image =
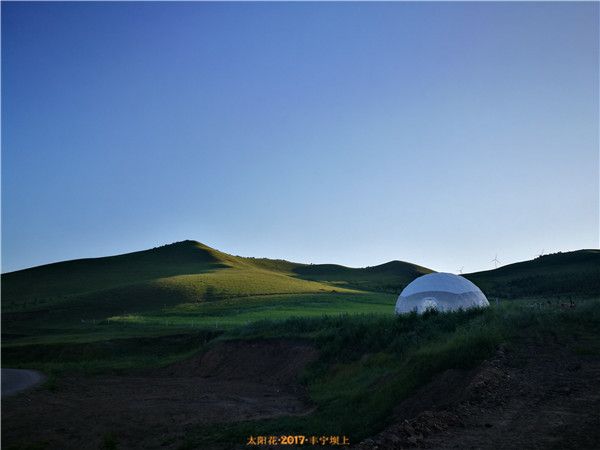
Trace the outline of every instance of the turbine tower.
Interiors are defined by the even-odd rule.
[[[496,254],[494,259],[490,261],[495,263],[495,268],[497,268],[500,263],[501,265],[501,263],[497,258],[497,254]]]

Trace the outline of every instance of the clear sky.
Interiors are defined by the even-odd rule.
[[[122,253],[192,238],[232,254],[364,267],[399,259],[450,272],[488,269],[496,252],[502,264],[530,258],[539,253],[599,247],[598,73],[599,3],[62,3],[24,4],[2,2],[2,272],[60,260]]]

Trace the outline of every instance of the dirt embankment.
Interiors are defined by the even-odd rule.
[[[220,343],[202,355],[164,368],[128,376],[68,377],[58,380],[55,391],[41,388],[2,400],[2,448],[22,448],[32,444],[46,443],[48,449],[99,449],[109,435],[118,443],[117,448],[139,449],[156,448],[174,449],[180,446],[187,431],[201,424],[246,420],[307,413],[312,408],[297,377],[301,370],[317,357],[317,351],[307,343],[287,340],[237,341]],[[354,447],[361,450],[413,448],[540,449],[600,449],[600,356],[596,354],[578,354],[572,350],[577,343],[551,340],[542,343],[528,340],[508,348],[501,348],[493,358],[472,371],[450,370],[438,376],[396,407],[391,427]]]
[[[398,406],[395,412],[393,426],[354,447],[358,450],[416,448],[449,449],[600,449],[600,355],[579,355],[574,352],[572,343],[559,343],[551,339],[543,343],[530,341],[522,342],[511,350],[501,347],[496,356],[473,371],[448,371],[436,378]]]
[[[127,376],[70,377],[61,378],[53,391],[42,388],[2,401],[2,443],[4,448],[45,442],[50,449],[100,449],[107,436],[112,436],[120,448],[178,448],[188,428],[201,424],[246,420],[307,413],[312,409],[303,388],[297,381],[298,375],[303,368],[317,357],[317,351],[307,343],[285,340],[237,341],[220,343],[201,356],[177,363],[165,368],[146,371],[142,374]]]

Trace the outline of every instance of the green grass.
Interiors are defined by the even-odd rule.
[[[421,275],[431,270],[406,263],[394,262],[370,268],[352,269],[340,266],[299,264],[286,261],[238,257],[224,253],[194,241],[185,241],[153,249],[116,256],[69,261],[41,266],[2,275],[2,312],[23,312],[72,307],[83,304],[87,308],[147,310],[166,303],[170,305],[191,302],[207,302],[254,295],[332,292],[350,292],[355,290],[384,291],[394,282],[394,291]]]
[[[19,368],[34,368],[54,377],[67,373],[93,374],[104,373],[114,373],[152,367],[160,367],[192,356],[203,350],[208,343],[223,333],[209,329],[202,329],[183,333],[162,335],[130,338],[116,337],[89,342],[79,342],[75,340],[64,340],[57,342],[46,340],[36,343],[4,346],[2,353],[3,365]]]
[[[161,310],[142,314],[125,314],[83,323],[79,320],[80,310],[66,310],[39,314],[20,323],[22,334],[6,335],[3,341],[3,365],[33,368],[48,372],[61,372],[75,370],[87,373],[105,369],[123,369],[159,366],[189,356],[190,346],[182,346],[178,336],[193,336],[204,333],[216,335],[263,320],[284,320],[291,317],[311,317],[359,315],[370,314],[389,316],[394,307],[395,297],[388,294],[374,293],[349,294],[335,293],[320,294],[270,295],[240,298],[204,303],[185,303]],[[179,344],[168,347],[169,358],[163,357],[160,348],[164,347],[163,343],[172,341]],[[146,346],[139,353],[134,342],[147,342]]]
[[[247,258],[229,255],[194,241],[186,241],[154,249],[117,256],[56,263],[2,275],[3,346],[69,342],[91,342],[108,339],[184,332],[201,328],[226,329],[269,317],[275,319],[299,315],[318,316],[323,314],[352,313],[388,313],[395,300],[395,295],[382,292],[392,276],[406,284],[427,269],[399,262],[363,269],[351,269],[340,266],[307,265],[278,260]],[[379,282],[379,291],[363,290],[366,285],[374,287]]]
[[[249,258],[229,255],[194,241],[186,241],[153,249],[119,256],[63,262],[2,275],[2,345],[6,355],[4,363],[20,364],[11,356],[14,347],[27,354],[26,349],[46,346],[95,345],[137,338],[163,339],[171,335],[193,334],[207,330],[223,333],[264,320],[284,321],[291,317],[319,319],[323,316],[354,315],[390,316],[399,290],[412,279],[431,270],[422,267],[397,261],[362,269],[354,269],[336,265],[309,265],[280,260]],[[537,260],[504,267],[490,273],[474,274],[470,277],[495,286],[503,280],[509,287],[521,279],[527,280],[547,270],[556,278],[572,277],[575,270],[584,273],[592,281],[600,278],[591,276],[598,270],[598,251],[582,251],[545,256]],[[120,356],[113,368],[145,367],[165,363],[165,359],[133,354]],[[88,371],[111,367],[112,362],[91,359],[82,369]],[[62,361],[58,358],[56,364],[46,361],[40,368],[47,370],[61,370]],[[548,289],[548,284],[540,283],[529,285],[529,295]],[[581,283],[582,292],[572,289],[569,295],[587,294],[594,281]],[[64,367],[76,369],[78,361],[69,360]],[[30,358],[19,366],[35,365],[37,360]],[[396,285],[396,293],[385,292]],[[188,355],[185,350],[177,355]]]
[[[320,358],[301,375],[317,410],[308,416],[199,427],[189,433],[187,447],[195,448],[222,443],[224,449],[252,434],[347,434],[354,442],[383,428],[394,405],[437,374],[451,368],[470,368],[491,355],[500,342],[511,342],[523,334],[544,340],[547,335],[567,336],[576,342],[574,351],[585,356],[600,353],[600,300],[600,252],[591,250],[549,256],[487,272],[468,275],[490,297],[502,297],[501,303],[485,310],[438,314],[393,316],[394,305],[401,288],[430,269],[398,261],[358,270],[336,265],[307,265],[280,260],[258,259],[229,255],[191,240],[150,250],[111,257],[64,262],[2,275],[2,366],[39,369],[50,376],[47,389],[55,389],[62,374],[128,373],[165,365],[192,356],[223,339],[265,339],[286,337],[310,341],[320,352]],[[578,300],[576,309],[557,308],[555,297]],[[539,307],[523,297],[544,299]]]
[[[401,317],[363,316],[308,318],[293,318],[283,321],[264,321],[237,328],[222,336],[237,339],[273,338],[283,336],[308,339],[315,343],[321,353],[320,359],[307,370],[303,379],[317,408],[313,415],[199,427],[189,434],[187,444],[182,448],[195,448],[218,444],[226,448],[233,443],[242,443],[246,436],[287,434],[320,435],[339,434],[349,436],[354,443],[383,429],[389,421],[393,409],[401,399],[405,398],[436,375],[448,369],[469,369],[491,356],[501,342],[513,342],[524,336],[531,336],[543,339],[550,335],[568,339],[593,341],[595,347],[600,341],[597,330],[600,325],[600,299],[582,301],[576,310],[562,310],[557,308],[537,309],[513,302],[485,310],[440,314],[410,315]]]
[[[388,314],[392,311],[396,300],[395,296],[381,293],[328,292],[307,294],[276,294],[231,298],[213,302],[165,303],[155,305],[154,309],[147,308],[132,312],[123,310],[116,301],[113,308],[103,304],[82,302],[46,311],[13,314],[9,322],[4,316],[3,329],[3,347],[35,344],[69,342],[90,342],[114,338],[161,335],[177,333],[187,333],[204,328],[224,330],[266,318],[281,319],[293,316],[316,316],[342,314],[363,314],[367,313]]]
[[[349,290],[318,282],[301,279],[278,271],[267,270],[244,259],[227,255],[198,243],[185,242],[153,250],[111,257],[59,263],[2,275],[3,312],[31,312],[58,309],[102,310],[106,314],[112,315],[124,309],[136,311],[150,310],[166,305],[193,302],[209,302],[230,298],[260,295],[330,292],[334,290],[345,292]]]
[[[437,374],[449,369],[469,369],[493,354],[499,343],[516,341],[524,335],[542,340],[550,335],[572,340],[576,343],[573,351],[588,354],[600,348],[600,337],[597,333],[600,323],[600,299],[578,300],[576,309],[549,307],[529,307],[528,303],[513,301],[483,310],[474,310],[443,314],[429,313],[419,316],[415,314],[396,317],[388,310],[387,314],[328,314],[296,316],[279,319],[270,318],[217,330],[210,328],[190,329],[185,333],[174,335],[158,335],[141,338],[111,339],[85,343],[73,342],[6,345],[2,352],[4,360],[15,366],[39,368],[56,377],[65,372],[98,373],[128,372],[165,365],[200,352],[215,342],[223,340],[289,338],[307,340],[320,350],[319,359],[307,368],[302,378],[316,407],[315,413],[305,416],[196,427],[187,436],[187,448],[196,448],[222,444],[226,449],[236,442],[242,443],[248,435],[299,434],[338,434],[348,436],[355,442],[382,429],[386,424],[395,405]],[[228,305],[205,305],[225,317],[229,307],[233,311],[241,305],[233,303]],[[194,314],[184,308],[176,314]]]
[[[335,285],[370,291],[376,291],[392,293],[399,293],[406,285],[419,276],[432,272],[432,270],[424,267],[400,261],[392,261],[378,266],[363,268],[351,268],[330,264],[297,266],[293,271],[296,275],[305,279],[328,282]]]
[[[276,320],[296,316],[310,317],[341,314],[389,314],[393,309],[396,300],[395,296],[376,293],[349,293],[347,294],[296,294],[264,296],[254,296],[220,301],[212,304],[182,304],[162,310],[159,314],[147,314],[114,316],[107,319],[111,323],[122,323],[164,326],[183,326],[212,327],[220,329],[227,329],[264,319]]]

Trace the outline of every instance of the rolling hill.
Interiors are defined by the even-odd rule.
[[[187,240],[147,250],[114,256],[65,261],[2,274],[2,309],[3,313],[46,310],[58,307],[100,307],[109,316],[112,312],[153,310],[157,308],[182,304],[194,304],[259,296],[305,294],[378,292],[397,294],[414,279],[433,270],[398,260],[372,267],[354,268],[331,264],[304,264],[281,260],[234,256],[217,250],[196,241]],[[463,275],[474,282],[489,296],[508,298],[547,295],[593,295],[600,292],[600,250],[582,250],[573,252],[545,255],[532,260],[503,266],[497,269]]]
[[[413,264],[401,261],[393,261],[379,265],[363,268],[351,268],[339,265],[328,264],[314,265],[302,265],[295,268],[293,272],[299,277],[310,280],[321,281],[371,291],[398,293],[414,279],[422,275],[433,272],[433,270]]]
[[[357,269],[334,265],[309,265],[280,260],[240,257],[227,254],[195,241],[188,240],[148,250],[114,256],[60,262],[8,273],[2,275],[3,312],[38,310],[75,301],[117,303],[120,309],[137,304],[151,307],[157,298],[160,304],[194,303],[259,295],[338,292],[397,290],[417,277],[432,270],[411,264],[398,261],[362,269]]]
[[[492,302],[492,308],[451,313],[393,316],[397,293],[411,280],[432,270],[398,260],[368,268],[351,268],[332,264],[310,265],[278,260],[233,256],[194,241],[184,241],[148,250],[108,257],[68,261],[2,274],[2,366],[35,369],[49,375],[49,381],[38,391],[47,410],[32,416],[29,402],[23,404],[20,418],[8,424],[20,448],[34,448],[31,438],[43,443],[57,426],[40,427],[40,417],[52,421],[58,404],[63,404],[64,422],[70,424],[81,415],[82,408],[73,405],[72,398],[92,399],[94,417],[110,417],[110,430],[114,432],[114,401],[135,393],[124,401],[126,411],[140,412],[135,398],[147,397],[145,387],[160,386],[151,396],[158,406],[142,410],[160,411],[159,423],[164,423],[164,405],[175,405],[172,418],[185,414],[162,387],[172,385],[173,373],[183,375],[190,390],[176,395],[197,401],[199,378],[188,376],[201,360],[218,369],[224,360],[227,374],[237,372],[256,383],[251,371],[237,370],[246,362],[268,374],[277,370],[263,367],[263,354],[256,358],[257,347],[280,348],[265,355],[277,357],[275,367],[285,372],[297,363],[294,354],[278,343],[311,345],[319,359],[302,373],[303,390],[315,407],[307,414],[266,419],[203,424],[169,433],[179,448],[207,448],[225,442],[220,448],[231,448],[231,442],[244,442],[249,434],[281,432],[348,433],[354,442],[379,432],[402,401],[441,374],[471,369],[494,355],[500,344],[507,342],[517,349],[524,334],[536,342],[545,334],[553,344],[571,339],[583,358],[598,353],[600,250],[587,250],[553,255],[468,275],[490,297],[518,297],[515,301]],[[520,298],[532,297],[577,296],[575,308],[564,308],[555,301],[534,307]],[[219,400],[236,410],[229,378],[208,377],[224,388]],[[159,426],[140,427],[140,435],[166,436]],[[99,437],[84,426],[85,443]],[[107,405],[108,414],[97,414],[98,402]],[[240,401],[248,405],[248,391],[243,388]],[[128,436],[130,419],[122,420]],[[69,391],[74,379],[80,391]]]
[[[42,339],[48,340],[101,339],[115,335],[135,336],[185,328],[228,328],[263,319],[283,319],[293,316],[319,316],[327,314],[390,313],[400,291],[414,279],[433,270],[405,262],[393,261],[373,267],[353,268],[330,264],[304,264],[281,260],[233,256],[195,241],[187,240],[147,250],[114,256],[66,261],[2,274],[2,313],[3,337],[12,343]],[[508,265],[494,270],[464,275],[481,287],[487,297],[514,298],[549,296],[595,296],[600,292],[600,250],[582,250],[574,252],[543,256],[534,260]]]
[[[432,270],[411,264],[397,261],[369,268],[357,269],[334,265],[309,265],[280,260],[234,256],[217,250],[196,241],[187,240],[147,250],[120,255],[60,262],[2,274],[2,314],[3,336],[9,340],[40,336],[69,340],[73,339],[72,333],[86,335],[86,339],[96,339],[95,334],[108,335],[119,333],[135,336],[148,330],[171,330],[183,327],[231,326],[265,318],[341,313],[357,313],[388,312],[395,302],[396,292],[415,278]]]
[[[588,297],[600,294],[600,250],[594,249],[544,255],[531,260],[507,265],[491,270],[463,275],[479,286],[488,297],[515,298],[521,297],[562,296],[567,295]]]

